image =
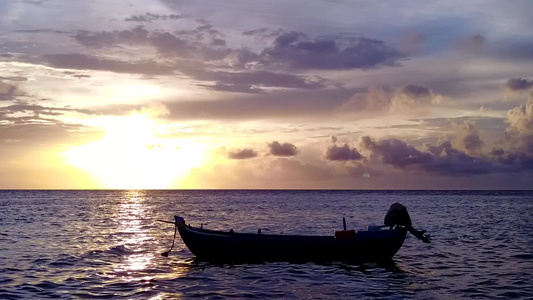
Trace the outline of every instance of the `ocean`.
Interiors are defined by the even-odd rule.
[[[533,192],[529,191],[245,191],[238,190],[159,191],[0,191],[0,299],[88,298],[93,299],[186,299],[191,298],[210,299],[245,298],[268,299],[446,299],[533,299]],[[172,225],[155,221],[159,219],[171,221],[174,214],[182,216],[190,225],[213,229],[255,232],[260,228],[266,233],[331,235],[341,227],[344,216],[349,228],[364,229],[369,225],[380,225],[390,205],[396,202],[402,203],[407,207],[415,228],[427,230],[432,235],[432,243],[425,244],[410,236],[390,263],[370,263],[353,264],[337,263],[319,264],[311,263],[211,264],[197,261],[178,236],[174,249],[167,258],[159,255],[170,248],[174,231]]]

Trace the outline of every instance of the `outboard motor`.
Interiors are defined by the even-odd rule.
[[[426,243],[430,243],[430,236],[424,231],[419,231],[413,228],[411,220],[407,210],[405,206],[399,203],[393,203],[389,209],[384,219],[384,225],[392,227],[396,226],[400,226],[404,227],[417,238]]]

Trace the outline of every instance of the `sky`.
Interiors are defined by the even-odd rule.
[[[0,0],[0,189],[533,189],[533,2],[528,0],[500,1],[348,1],[326,0],[263,1],[95,0]]]

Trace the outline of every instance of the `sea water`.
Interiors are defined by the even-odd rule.
[[[190,298],[224,299],[228,298],[339,299],[446,299],[471,298],[504,299],[533,297],[533,192],[509,191],[221,191],[119,191],[0,191],[0,299],[85,298],[169,299]],[[155,221],[159,219],[171,221],[174,215],[179,215],[192,225],[211,229],[256,232],[260,228],[264,233],[333,235],[334,231],[342,228],[342,218],[346,217],[348,228],[364,229],[369,225],[380,225],[390,205],[396,202],[406,204],[415,228],[427,230],[433,239],[431,244],[425,244],[410,235],[391,263],[346,264],[342,263],[317,264],[313,263],[211,264],[197,261],[178,236],[173,250],[167,259],[159,254],[170,248],[174,231],[172,224]]]

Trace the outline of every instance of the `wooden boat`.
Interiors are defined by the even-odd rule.
[[[185,244],[198,260],[216,262],[257,262],[276,261],[299,262],[331,262],[336,261],[345,262],[374,261],[389,260],[396,254],[403,244],[407,231],[411,231],[408,225],[395,224],[391,226],[375,226],[363,231],[347,230],[337,231],[334,236],[280,235],[262,234],[259,230],[257,234],[217,231],[194,227],[186,224],[183,218],[175,215],[175,227]],[[167,256],[170,250],[161,254]]]

